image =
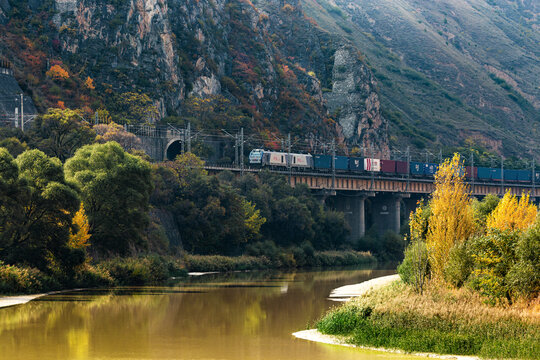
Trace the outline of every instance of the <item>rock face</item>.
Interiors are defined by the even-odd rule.
[[[319,28],[315,22],[305,16],[300,0],[259,0],[255,4],[248,0],[124,0],[54,0],[54,10],[47,14],[40,13],[47,25],[47,37],[51,39],[51,54],[84,80],[88,76],[94,80],[97,92],[112,94],[127,92],[143,92],[151,97],[162,116],[184,114],[184,100],[190,97],[224,96],[252,121],[254,130],[281,133],[292,132],[297,138],[341,136],[343,142],[374,148],[383,153],[387,152],[388,146],[385,124],[381,116],[373,80],[368,67],[359,59],[347,63],[347,71],[354,75],[352,88],[362,91],[347,93],[346,99],[340,99],[344,94],[338,84],[331,85],[340,75],[334,69],[334,53],[344,41]],[[341,105],[350,120],[332,118],[333,111]],[[2,10],[5,0],[0,0]],[[356,50],[350,47],[351,54]]]
[[[367,67],[362,61],[358,50],[350,46],[343,46],[335,52],[332,78],[333,82],[332,92],[326,95],[329,111],[335,114],[336,119],[341,127],[345,139],[351,144],[360,147],[367,156],[373,154],[377,157],[388,158],[389,154],[387,131],[388,125],[386,120],[381,116],[379,99],[375,89],[376,84],[373,76]]]

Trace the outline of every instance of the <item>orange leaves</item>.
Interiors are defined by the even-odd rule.
[[[69,76],[68,72],[59,65],[53,65],[46,74],[49,77],[54,79],[55,80],[64,80],[69,78]]]
[[[66,109],[64,101],[58,101],[57,104],[57,108],[59,108],[63,110]]]
[[[85,87],[89,89],[90,90],[94,90],[95,88],[94,82],[92,78],[88,76],[84,83]]]

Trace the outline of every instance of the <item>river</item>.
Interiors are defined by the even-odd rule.
[[[332,289],[393,273],[387,270],[344,270],[288,273],[268,272],[254,272],[204,275],[183,280],[165,287],[136,287],[81,291],[46,296],[21,306],[0,309],[0,359],[30,360],[35,359],[202,359],[261,360],[288,359],[331,360],[402,359],[406,356],[315,343],[294,338],[290,333],[308,328],[328,309],[337,304],[326,299]]]

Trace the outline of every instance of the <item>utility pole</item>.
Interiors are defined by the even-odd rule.
[[[287,152],[288,150],[287,159],[287,164],[289,176],[289,185],[292,186],[291,184],[292,170],[291,148],[291,138],[290,133],[288,133],[287,142]]]
[[[471,189],[471,193],[474,194],[475,186],[474,169],[474,154],[475,153],[471,152],[471,175],[470,173],[471,179],[471,184],[472,182]]]
[[[410,190],[409,189],[410,181],[410,149],[408,145],[407,147],[406,153],[407,163],[407,176],[406,191]]]
[[[234,144],[235,152],[235,156],[234,165],[237,167],[239,167],[239,153],[238,149],[239,141],[239,135],[237,134],[235,134],[235,146]]]
[[[18,128],[19,126],[19,108],[17,107],[15,108],[14,117],[14,124],[15,128]]]
[[[24,133],[24,110],[23,93],[20,94],[21,108],[21,129]]]
[[[332,170],[332,191],[336,190],[335,189],[335,161],[336,153],[335,144],[335,140],[333,137],[332,140],[331,144],[332,158],[331,164]]]
[[[442,149],[440,149],[439,154],[439,164],[442,164]]]
[[[241,176],[245,175],[244,174],[244,130],[242,126],[240,134],[240,158]]]
[[[535,160],[533,157],[532,164],[532,183],[533,193],[533,197],[536,197],[536,193],[535,186],[536,188],[535,180],[536,182],[535,175]]]
[[[503,155],[501,155],[501,196],[504,196],[504,162]]]
[[[374,186],[374,180],[375,172],[373,168],[374,164],[374,152],[373,145],[370,145],[370,152],[371,160],[370,158],[371,166],[371,182],[370,189],[373,190]]]
[[[191,126],[190,122],[188,122],[187,131],[187,152],[191,152]]]

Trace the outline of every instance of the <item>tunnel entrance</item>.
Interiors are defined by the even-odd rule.
[[[180,140],[176,140],[171,143],[168,146],[166,150],[166,159],[170,161],[174,161],[177,156],[177,155],[181,154],[182,150],[182,143]]]

